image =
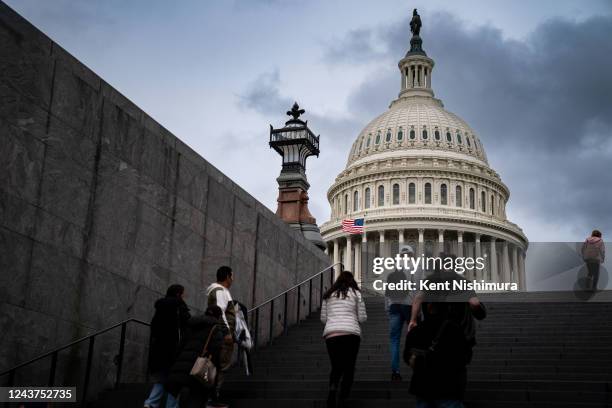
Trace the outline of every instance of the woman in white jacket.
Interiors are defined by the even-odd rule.
[[[349,394],[353,381],[355,365],[360,343],[361,333],[360,323],[364,322],[367,318],[365,306],[360,290],[352,274],[348,271],[342,271],[328,292],[324,293],[321,312],[321,321],[326,325],[323,332],[331,364],[330,385],[327,403],[328,408],[336,407],[338,402],[343,406]]]

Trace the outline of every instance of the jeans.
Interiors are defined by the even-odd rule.
[[[599,261],[587,261],[586,264],[588,272],[588,276],[592,281],[592,287],[588,289],[597,290],[597,288],[599,277],[599,273],[600,265]]]
[[[360,337],[356,335],[342,335],[326,339],[326,344],[331,363],[330,384],[330,389],[337,389],[341,379],[340,390],[340,399],[346,399],[352,386],[357,355],[359,350],[360,342]]]
[[[402,333],[402,330],[405,324],[410,321],[411,310],[411,306],[399,304],[391,304],[389,310],[390,343],[391,349],[391,367],[393,372],[398,373],[400,372],[400,345]]]
[[[163,384],[159,383],[155,383],[148,398],[143,404],[152,408],[158,408],[165,392]],[[167,393],[166,408],[177,408],[178,406],[176,398],[169,393]]]
[[[462,402],[458,400],[427,400],[417,399],[416,404],[416,408],[465,408]]]

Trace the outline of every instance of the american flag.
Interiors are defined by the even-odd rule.
[[[357,219],[344,219],[342,222],[342,229],[344,232],[348,232],[350,234],[358,234],[363,233],[364,229],[364,218],[359,218]]]

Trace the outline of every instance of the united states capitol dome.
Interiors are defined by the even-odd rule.
[[[346,167],[336,178],[327,195],[331,210],[330,220],[321,226],[322,236],[335,260],[354,272],[359,280],[365,283],[373,256],[393,256],[401,245],[410,244],[419,254],[452,253],[458,256],[485,256],[489,265],[480,277],[475,271],[470,278],[501,282],[516,282],[521,288],[525,287],[524,258],[528,242],[520,227],[506,219],[506,206],[511,194],[498,173],[489,166],[484,147],[477,133],[462,119],[444,108],[442,101],[436,98],[432,86],[432,74],[435,63],[424,51],[420,34],[420,18],[415,10],[411,24],[412,36],[407,54],[399,61],[400,81],[399,95],[392,100],[387,110],[369,122],[359,134],[349,150]],[[349,233],[341,224],[363,219],[365,226],[361,234]]]

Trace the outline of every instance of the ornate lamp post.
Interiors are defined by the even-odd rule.
[[[313,132],[308,128],[307,123],[299,118],[306,110],[300,109],[296,101],[287,115],[293,117],[285,123],[285,127],[276,130],[270,124],[270,136],[269,145],[282,156],[282,170],[277,180],[279,187],[278,205],[276,214],[293,228],[301,231],[306,238],[322,249],[326,248],[315,219],[308,210],[308,196],[307,192],[310,186],[307,180],[305,171],[306,159],[310,156],[319,156],[319,136],[315,136]]]

